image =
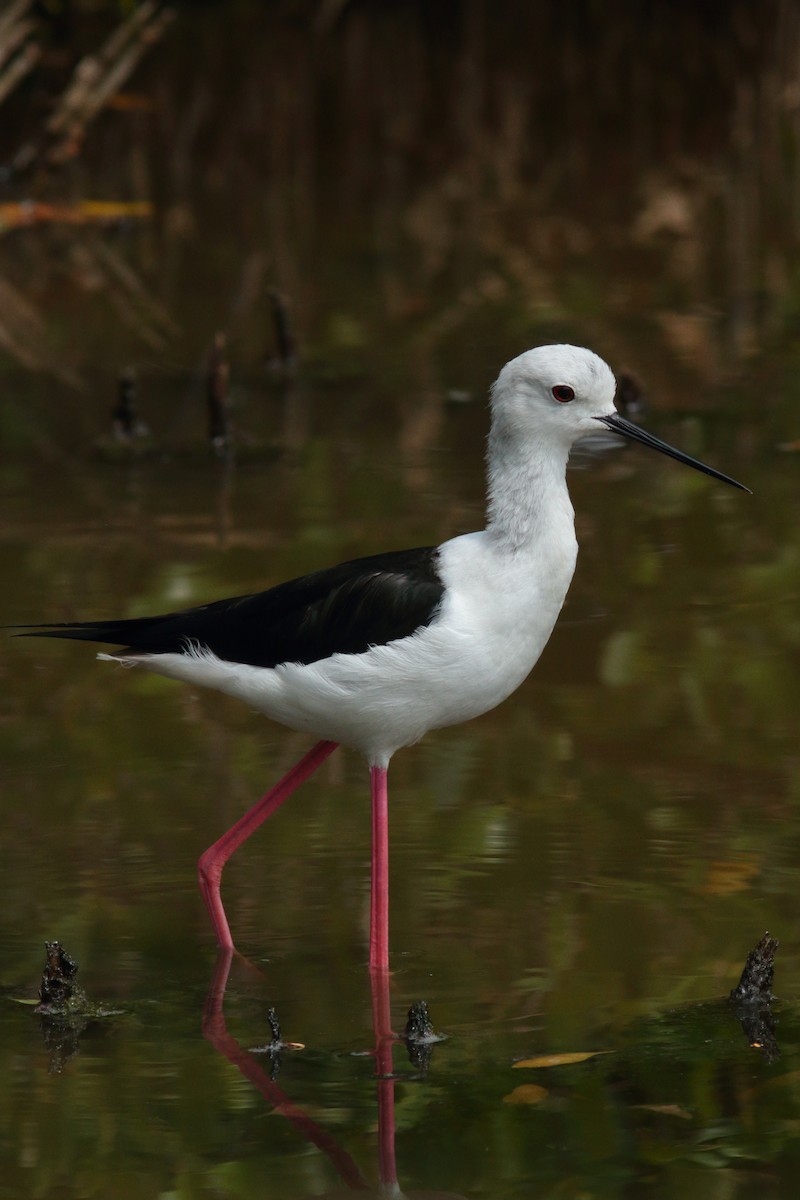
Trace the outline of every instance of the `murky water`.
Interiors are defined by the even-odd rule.
[[[392,986],[373,993],[366,968],[370,830],[366,766],[339,751],[226,868],[223,898],[245,962],[218,963],[194,876],[197,856],[309,746],[226,699],[97,663],[87,646],[9,639],[2,649],[2,701],[0,1193],[13,1197],[300,1197],[378,1188],[395,1174],[405,1195],[716,1198],[795,1195],[800,1159],[797,897],[800,893],[798,436],[795,328],[797,130],[791,73],[799,13],[785,3],[754,34],[740,11],[722,41],[692,23],[693,55],[669,56],[686,25],[598,28],[518,14],[519,36],[475,2],[448,23],[411,6],[351,6],[327,32],[233,4],[187,13],[138,80],[154,111],[103,117],[68,185],[86,198],[147,194],[154,221],[120,230],[28,229],[0,241],[0,270],[39,315],[36,374],[10,358],[4,371],[0,622],[143,614],[256,589],[315,567],[386,547],[426,544],[481,524],[486,385],[508,355],[554,337],[588,343],[645,385],[648,428],[748,483],[750,498],[637,448],[576,456],[570,475],[581,546],[578,571],[557,631],[531,678],[502,709],[399,754],[392,765]],[[776,1059],[753,1047],[723,998],[765,928],[778,938]],[[47,1026],[14,999],[35,995],[46,939],[59,938],[79,963],[82,985],[111,1014],[74,1030]],[[207,452],[200,365],[215,328],[229,329],[237,440],[231,463]],[[141,455],[122,454],[108,442],[115,373],[129,362],[138,368],[139,407],[153,434]],[[271,286],[288,294],[302,354],[291,383],[269,371]],[[386,1036],[422,998],[443,1039],[424,1063]],[[102,255],[111,249],[146,289],[135,304]],[[270,1005],[294,1050],[268,1054]],[[515,1061],[593,1052],[592,1058],[515,1068]]]

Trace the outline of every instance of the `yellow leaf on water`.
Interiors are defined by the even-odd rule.
[[[691,1120],[693,1114],[685,1108],[675,1104],[640,1104],[633,1106],[634,1108],[665,1115],[675,1116],[687,1120]]]
[[[539,1103],[547,1097],[548,1093],[547,1089],[535,1084],[525,1084],[519,1086],[503,1098],[503,1102],[507,1104],[520,1105],[534,1105]]]
[[[542,1055],[517,1061],[512,1064],[513,1068],[543,1068],[574,1064],[582,1062],[596,1056],[611,1053],[611,1051],[596,1051],[592,1052],[580,1052]]]

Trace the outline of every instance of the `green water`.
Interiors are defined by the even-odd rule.
[[[708,30],[691,14],[605,22],[590,5],[562,19],[515,8],[504,22],[476,2],[435,17],[412,5],[348,7],[332,29],[312,36],[305,11],[226,5],[190,8],[134,81],[154,110],[103,116],[77,165],[47,186],[87,198],[151,197],[153,221],[116,230],[40,228],[0,240],[0,273],[39,314],[36,372],[8,351],[2,370],[0,623],[149,613],[257,589],[348,556],[432,542],[481,525],[486,386],[509,355],[554,337],[587,343],[644,383],[645,427],[747,483],[750,498],[637,447],[575,458],[569,477],[582,552],[560,626],[530,679],[499,711],[398,754],[391,771],[392,994],[372,996],[366,968],[370,838],[367,768],[354,754],[338,752],[226,868],[222,895],[244,963],[234,962],[225,994],[195,876],[195,860],[310,744],[225,699],[96,662],[87,646],[8,639],[0,657],[0,947],[0,1196],[19,1197],[306,1197],[377,1188],[393,1152],[406,1196],[719,1198],[796,1195],[800,1165],[799,936],[800,491],[797,484],[796,120],[789,90],[800,19],[793,3],[777,7],[754,31],[736,5],[729,29]],[[721,1003],[765,928],[781,940],[776,977],[778,1059],[756,1050]],[[48,1027],[14,999],[35,996],[46,939],[59,938],[76,959],[87,994],[113,1014],[73,1030]],[[205,445],[201,363],[214,330],[229,329],[237,451],[226,464]],[[375,1071],[373,1007],[389,1002],[395,1031],[421,997],[442,1034],[425,1071],[384,1040]],[[138,368],[140,412],[153,431],[146,453],[132,457],[107,447],[115,373],[129,362]],[[293,383],[268,372],[271,285],[289,296],[302,356]],[[123,258],[178,331],[98,269],[104,246]],[[270,1060],[267,1007],[275,1006],[284,1038],[304,1046]],[[516,1059],[598,1051],[585,1061],[515,1069]]]

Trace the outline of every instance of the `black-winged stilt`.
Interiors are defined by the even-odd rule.
[[[431,547],[386,553],[343,563],[257,593],[155,617],[25,627],[30,634],[122,645],[122,650],[98,656],[234,695],[280,723],[321,739],[256,805],[199,858],[199,882],[221,949],[234,950],[220,894],[221,871],[230,856],[341,743],[362,752],[370,766],[372,808],[372,856],[370,969],[388,970],[388,824],[387,769],[394,752],[419,740],[427,731],[467,720],[491,710],[513,692],[529,674],[549,638],[572,578],[577,554],[573,511],[566,484],[566,466],[572,444],[601,425],[747,492],[741,484],[664,443],[621,417],[614,408],[615,378],[604,361],[587,349],[557,345],[535,348],[506,363],[491,391],[486,528]]]

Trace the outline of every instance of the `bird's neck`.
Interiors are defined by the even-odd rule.
[[[560,536],[566,539],[574,539],[574,514],[566,483],[566,467],[570,447],[526,440],[522,443],[493,429],[489,438],[487,454],[488,477],[487,532],[514,552],[536,547],[543,540]]]

